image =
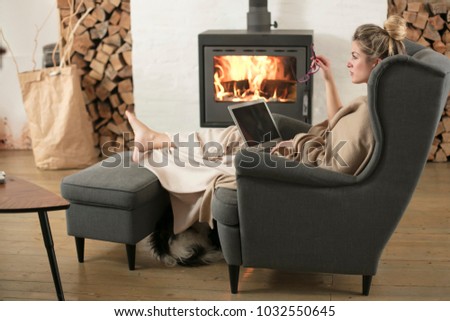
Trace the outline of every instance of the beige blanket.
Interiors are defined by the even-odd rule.
[[[175,147],[151,151],[141,156],[140,164],[155,173],[162,185],[169,192],[174,218],[174,233],[178,234],[188,228],[199,220],[200,210],[205,191],[209,186],[213,186],[215,181],[220,177],[235,177],[235,169],[233,164],[235,152],[243,145],[238,130],[233,126],[226,128],[203,129],[197,132],[170,135]],[[210,217],[205,221],[210,222]]]
[[[188,228],[197,221],[206,222],[212,227],[211,202],[213,192],[216,188],[221,187],[236,189],[235,170],[233,165],[234,155],[237,149],[243,144],[236,127],[232,126],[225,129],[205,129],[194,133],[171,136],[176,146],[169,149],[157,150],[147,154],[142,160],[147,168],[156,174],[164,188],[169,191],[174,215],[174,233],[179,233]],[[271,152],[301,162],[307,166],[324,168],[353,175],[359,174],[366,165],[374,149],[374,141],[367,104],[367,97],[359,97],[348,106],[340,109],[330,122],[325,121],[312,127],[307,133],[300,133],[291,140],[280,144]]]

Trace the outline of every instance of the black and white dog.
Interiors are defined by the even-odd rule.
[[[171,211],[167,211],[156,225],[155,230],[149,237],[150,249],[151,255],[156,259],[162,262],[167,266],[174,266],[178,265],[187,266],[197,266],[209,264],[222,260],[223,256],[221,251],[217,233],[217,229],[211,229],[208,224],[202,223],[196,223],[187,230],[176,235],[173,232],[173,215]]]

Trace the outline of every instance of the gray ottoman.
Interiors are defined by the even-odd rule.
[[[67,229],[68,234],[75,237],[78,259],[79,263],[84,261],[84,238],[122,243],[126,245],[129,269],[134,271],[135,265],[135,255],[137,243],[154,231],[155,225],[161,216],[169,211],[170,204],[168,194],[161,186],[157,178],[153,173],[131,161],[131,152],[124,152],[110,157],[98,163],[75,174],[63,178],[61,185],[61,195],[71,203],[70,208],[66,211]]]

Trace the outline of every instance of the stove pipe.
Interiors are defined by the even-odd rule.
[[[254,32],[266,32],[270,31],[271,23],[271,15],[267,8],[267,0],[249,0],[249,11],[247,14],[247,30]],[[277,25],[276,20],[273,25],[276,29]]]

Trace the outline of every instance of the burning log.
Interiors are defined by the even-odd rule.
[[[296,87],[297,81],[282,80],[278,79],[274,80],[269,79],[265,79],[261,84],[261,90],[265,98],[269,99],[273,98],[277,98],[284,101],[289,101],[296,102]]]
[[[125,110],[134,110],[131,52],[132,48],[130,14],[130,0],[109,0],[105,1],[91,0],[57,0],[61,23],[61,37],[66,41],[71,28],[89,8],[93,8],[82,22],[74,38],[73,51],[71,55],[71,61],[79,67],[83,94],[88,112],[94,125],[96,139],[101,148],[104,143],[113,141],[123,143],[119,150],[128,150],[131,144],[132,135],[124,133],[133,133],[125,116]],[[75,8],[80,8],[77,14],[73,15]]]
[[[222,82],[222,86],[224,87],[224,91],[227,93],[235,93],[236,96],[240,96],[250,89],[250,85],[248,79],[244,79],[246,80],[235,80]]]

